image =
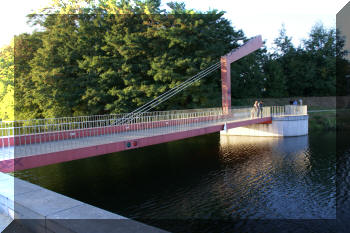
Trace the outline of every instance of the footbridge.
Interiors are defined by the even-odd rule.
[[[163,143],[172,141],[221,131],[239,127],[257,124],[270,124],[274,116],[293,116],[306,114],[306,106],[296,106],[290,109],[283,106],[265,106],[258,114],[250,108],[235,108],[231,106],[230,64],[256,50],[262,46],[262,41],[260,36],[253,38],[240,47],[221,57],[221,61],[209,67],[130,113],[122,114],[101,115],[44,119],[37,119],[10,121],[0,121],[0,172],[10,172],[101,155]],[[167,111],[149,111],[194,83],[221,67],[222,95],[222,108],[194,109]]]

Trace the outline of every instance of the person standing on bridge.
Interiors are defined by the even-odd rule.
[[[253,118],[257,115],[257,111],[259,115],[258,108],[258,101],[256,100],[253,106],[253,109],[251,111],[251,118]]]
[[[263,101],[260,101],[258,105],[258,118],[259,116],[259,111],[260,113],[261,119],[263,116]]]

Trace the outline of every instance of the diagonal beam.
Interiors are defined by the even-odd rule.
[[[224,113],[228,113],[228,111],[231,107],[231,83],[230,64],[251,53],[259,49],[263,44],[261,35],[254,37],[241,46],[233,50],[227,54],[221,57],[221,70],[222,92],[222,105],[223,111]]]

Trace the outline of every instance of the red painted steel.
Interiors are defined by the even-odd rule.
[[[260,35],[253,38],[240,47],[221,57],[221,71],[222,93],[222,105],[223,111],[224,113],[228,113],[228,109],[232,108],[231,107],[231,83],[230,64],[251,53],[263,46],[262,38]]]
[[[202,128],[179,132],[171,133],[167,134],[141,138],[133,140],[128,140],[112,143],[95,146],[92,146],[56,152],[30,156],[6,160],[0,161],[0,172],[11,172],[43,166],[85,158],[122,151],[137,148],[173,141],[221,131],[224,127],[223,123],[215,126],[210,126]],[[226,125],[227,129],[243,126],[267,122],[271,121],[271,117],[261,118],[229,123]],[[127,142],[132,142],[130,147],[125,146]],[[136,141],[136,145],[132,143]]]
[[[260,123],[261,124],[272,124],[272,120],[268,121]]]
[[[221,57],[221,73],[222,93],[222,104],[223,112],[224,114],[228,114],[229,110],[231,107],[231,85],[230,76],[231,78],[230,69],[230,64],[231,63],[227,62],[227,57]]]

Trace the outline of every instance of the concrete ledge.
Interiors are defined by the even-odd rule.
[[[14,219],[14,215],[13,211],[14,207],[14,179],[13,177],[0,172],[0,214],[1,214],[12,219]]]
[[[0,232],[3,232],[7,227],[13,220],[13,219],[8,216],[7,216],[0,214]]]
[[[87,204],[73,199],[38,186],[3,173],[0,173],[0,213],[6,218],[17,219],[26,227],[34,232],[42,233],[57,232],[80,232],[84,233],[107,232],[167,232],[160,229],[146,225],[124,217]]]

